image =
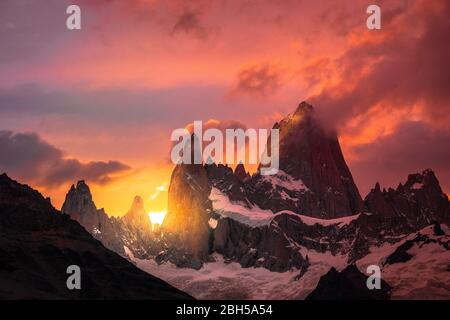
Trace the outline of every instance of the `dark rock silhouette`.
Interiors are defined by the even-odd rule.
[[[366,282],[368,277],[359,271],[355,265],[350,265],[340,272],[338,272],[335,268],[331,268],[328,273],[321,277],[317,286],[306,298],[306,300],[388,300],[391,288],[385,281],[381,279],[381,289],[368,289]]]
[[[0,178],[0,245],[0,299],[191,299],[190,296],[139,269],[122,257],[104,247],[99,241],[95,239],[77,222],[53,208],[49,200],[44,198],[36,191],[25,185],[20,184],[3,174]],[[68,290],[66,286],[67,275],[66,270],[69,265],[78,265],[81,269],[81,290]]]
[[[406,183],[399,185],[397,189],[381,190],[379,183],[377,183],[364,200],[368,211],[378,216],[381,225],[388,230],[397,230],[401,232],[415,231],[420,229],[437,221],[441,223],[450,223],[450,204],[447,195],[444,194],[434,173],[431,169],[427,169],[420,173],[410,174],[407,179]]]
[[[245,166],[241,163],[239,163],[236,167],[234,173],[234,174],[240,181],[244,182],[248,180],[251,177],[249,173],[245,170]]]

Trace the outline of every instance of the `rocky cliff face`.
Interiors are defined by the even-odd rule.
[[[107,249],[87,232],[80,224],[53,208],[48,199],[44,199],[38,192],[9,178],[5,175],[0,175],[0,251],[0,299],[167,299],[191,299],[188,295],[160,280],[142,271],[122,257]],[[68,290],[66,286],[67,275],[66,270],[69,265],[80,266],[82,290]],[[79,197],[86,200],[90,197]]]
[[[222,254],[223,256],[231,261],[237,261],[244,267],[263,267],[272,271],[280,272],[292,269],[307,270],[309,264],[307,256],[303,256],[301,252],[299,243],[295,243],[290,236],[283,231],[278,223],[278,216],[268,224],[256,227],[252,227],[231,218],[220,218],[214,232],[214,251]]]
[[[363,203],[351,174],[344,160],[338,140],[335,134],[326,130],[315,116],[313,107],[305,102],[301,102],[295,112],[274,125],[274,129],[279,129],[280,141],[279,149],[280,163],[280,172],[273,176],[262,176],[258,174],[254,175],[248,189],[249,197],[253,202],[258,204],[261,208],[269,209],[275,212],[286,209],[306,215],[327,219],[341,217],[361,212],[363,208]]]
[[[79,180],[76,186],[72,185],[65,199],[65,201],[61,209],[62,213],[70,215],[72,219],[77,221],[90,232],[93,233],[95,229],[100,231],[102,227],[101,222],[105,222],[102,216],[102,212],[98,211],[92,199],[92,196],[89,188],[86,184],[84,180]]]
[[[401,184],[395,189],[381,190],[380,186],[378,182],[365,199],[365,204],[368,211],[378,216],[387,230],[396,229],[400,229],[404,231],[417,230],[431,224],[435,221],[448,224],[450,221],[450,205],[447,195],[444,194],[434,173],[430,168],[422,172],[409,175],[405,184]]]
[[[114,218],[109,218],[103,209],[97,209],[92,197],[89,187],[84,180],[79,180],[76,186],[72,185],[66,197],[62,207],[61,212],[70,216],[70,218],[77,221],[90,233],[97,239],[101,241],[106,247],[122,255],[125,255],[124,246],[121,234],[122,234],[122,226],[119,221]]]
[[[67,194],[63,205],[61,209],[61,213],[69,215],[71,219],[78,221],[85,229],[97,239],[101,241],[106,247],[122,255],[125,255],[124,246],[121,235],[122,233],[122,226],[119,221],[113,218],[109,218],[103,209],[97,209],[92,198],[91,190],[84,180],[80,180],[77,184],[72,186]]]
[[[241,203],[250,208],[251,203],[247,196],[245,188],[246,188],[246,182],[248,182],[250,177],[245,175],[244,176],[245,168],[243,164],[238,165],[234,173],[233,172],[232,168],[222,164],[215,165],[214,163],[205,165],[205,169],[207,173],[208,178],[213,187],[216,187],[227,195],[231,201],[233,201]]]
[[[211,185],[205,169],[202,165],[190,164],[180,164],[175,167],[171,177],[171,181],[168,192],[168,210],[161,229],[165,236],[172,239],[168,242],[182,251],[191,259],[202,261],[208,257],[210,252],[210,234],[208,222],[211,216],[211,203],[208,197],[211,190]]]
[[[125,216],[118,218],[108,216],[103,209],[97,209],[92,197],[89,187],[84,181],[78,181],[76,188],[73,184],[67,195],[61,210],[63,214],[69,215],[72,219],[77,221],[90,233],[107,247],[123,256],[126,256],[125,247],[129,249],[134,256],[138,258],[148,258],[158,250],[153,242],[152,235],[152,228],[150,220],[144,208],[143,202],[141,197],[135,197],[132,206]]]

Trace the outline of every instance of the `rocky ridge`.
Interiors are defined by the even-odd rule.
[[[0,247],[0,299],[192,299],[189,295],[169,285],[165,282],[139,269],[116,253],[106,248],[78,223],[54,208],[48,199],[44,199],[38,192],[9,178],[6,174],[1,174],[0,179]],[[71,265],[78,265],[81,270],[81,282],[82,290],[69,290],[66,286],[67,275],[66,268]],[[79,199],[88,200],[87,196]]]

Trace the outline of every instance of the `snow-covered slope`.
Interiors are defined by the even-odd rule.
[[[169,262],[159,265],[153,260],[143,260],[134,258],[130,251],[126,249],[130,255],[130,259],[134,261],[139,268],[160,278],[198,299],[247,299],[251,300],[260,299],[273,299],[277,300],[294,299],[304,299],[316,286],[321,276],[331,268],[330,262],[341,269],[345,268],[345,258],[339,257],[332,257],[327,254],[322,255],[317,253],[306,274],[299,279],[299,270],[293,270],[280,273],[270,271],[264,268],[244,268],[238,263],[225,261],[221,255],[214,254],[215,262],[206,263],[199,271],[189,268],[179,268]]]
[[[283,272],[272,272],[264,268],[243,268],[239,263],[227,261],[220,254],[214,254],[214,262],[205,263],[201,269],[179,268],[169,262],[158,265],[154,260],[143,260],[135,258],[129,250],[124,248],[130,258],[141,269],[163,279],[172,285],[190,294],[198,299],[303,299],[314,290],[321,276],[325,274],[333,267],[340,271],[348,265],[346,255],[334,255],[329,252],[320,252],[300,247],[301,254],[308,257],[310,265],[304,275],[300,276],[300,271],[296,269]],[[371,247],[368,255],[356,262],[357,266],[361,272],[365,273],[368,265],[380,265],[382,272],[382,277],[392,288],[391,299],[450,299],[450,273],[449,228],[441,224],[441,228],[445,235],[436,235],[432,224],[418,232],[406,236],[395,243]],[[387,263],[390,257],[403,245],[408,241],[412,243],[411,248],[406,250],[412,257],[406,262]]]
[[[375,264],[380,266],[382,271],[382,278],[390,284],[393,288],[391,295],[391,299],[450,299],[450,253],[449,246],[450,242],[449,229],[445,224],[440,226],[445,235],[436,235],[434,231],[435,226],[431,225],[422,229],[418,233],[414,233],[406,237],[400,241],[392,245],[386,244],[380,247],[371,248],[371,253],[356,263],[361,270],[365,270],[368,265]]]

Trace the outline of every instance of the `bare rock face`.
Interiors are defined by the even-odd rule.
[[[175,167],[171,177],[171,181],[168,192],[168,211],[161,228],[164,235],[172,237],[170,245],[185,250],[185,254],[191,255],[196,259],[202,261],[208,257],[210,249],[209,241],[210,233],[208,222],[211,216],[211,204],[209,199],[209,195],[211,191],[211,185],[204,167],[200,164],[180,164]]]
[[[301,102],[295,112],[274,125],[274,129],[279,129],[280,139],[279,151],[280,161],[280,170],[278,174],[265,177],[257,174],[252,177],[248,191],[251,201],[265,209],[269,209],[275,212],[286,209],[309,216],[328,219],[346,216],[360,212],[363,208],[363,203],[355,183],[343,157],[339,143],[335,134],[326,130],[315,116],[313,107],[305,102]]]
[[[386,229],[401,228],[406,231],[417,230],[437,221],[441,223],[450,223],[450,204],[447,195],[444,194],[434,173],[430,168],[420,173],[410,174],[405,184],[400,184],[397,189],[381,190],[378,182],[365,199],[365,204],[368,211],[378,216],[386,225]]]
[[[234,174],[232,169],[226,165],[219,164],[217,165],[213,163],[211,164],[206,164],[205,169],[207,173],[208,178],[212,185],[220,190],[226,194],[230,199],[230,200],[239,202],[249,207],[251,204],[247,197],[245,190],[245,183],[248,179],[239,177],[239,172],[245,172],[245,168],[242,164],[238,165],[241,169],[236,168]]]
[[[252,227],[230,218],[221,218],[218,223],[214,233],[214,251],[220,253],[227,259],[238,262],[244,267],[263,267],[269,270],[277,272],[282,272],[293,269],[298,269],[307,270],[309,265],[308,258],[303,256],[299,250],[299,246],[294,245],[290,237],[280,229],[275,219],[269,224],[264,226]]]
[[[124,256],[124,245],[121,237],[122,227],[119,221],[114,218],[110,218],[103,209],[97,209],[92,197],[92,195],[89,187],[83,179],[77,182],[76,187],[72,185],[66,197],[61,209],[61,213],[69,215],[71,219],[78,221],[85,229],[104,244],[108,248]]]
[[[125,247],[129,249],[135,257],[144,259],[149,257],[151,253],[157,250],[153,244],[151,236],[151,224],[143,206],[143,202],[140,197],[136,197],[130,210],[125,216],[121,218],[109,217],[103,209],[97,209],[92,197],[89,187],[83,180],[78,181],[76,188],[73,184],[66,197],[66,198],[61,210],[63,214],[69,215],[72,219],[77,221],[91,234],[108,248],[123,256],[126,256]]]
[[[92,195],[88,186],[84,180],[79,180],[75,188],[75,185],[72,185],[67,195],[66,196],[65,201],[61,209],[62,213],[70,215],[72,219],[77,221],[87,230],[92,233],[95,229],[100,230],[102,221],[101,212],[98,211],[92,199]]]

